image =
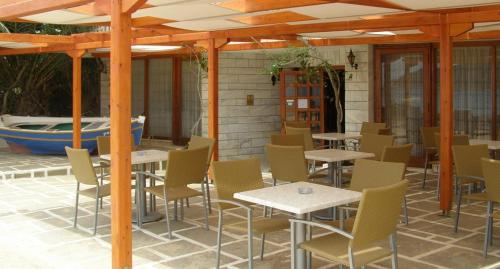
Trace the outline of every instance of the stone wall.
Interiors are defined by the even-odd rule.
[[[261,51],[227,52],[219,53],[219,154],[221,159],[247,158],[251,156],[260,156],[264,155],[264,145],[269,142],[269,138],[271,134],[280,132],[280,124],[279,83],[272,87],[269,75],[264,73],[265,67],[270,64],[269,55],[280,50],[267,50],[265,54]],[[373,47],[368,45],[361,46],[340,46],[318,47],[318,52],[333,65],[345,65],[346,71],[345,117],[346,125],[346,131],[359,131],[362,122],[373,118],[373,63]],[[207,135],[208,131],[207,121],[208,97],[206,78],[203,82],[203,99],[202,103],[203,117],[202,135]],[[349,66],[346,57],[351,48],[356,57],[357,71]],[[249,94],[254,95],[255,101],[254,106],[246,106],[246,99]]]

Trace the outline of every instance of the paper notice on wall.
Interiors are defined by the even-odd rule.
[[[298,108],[301,109],[307,109],[308,107],[308,99],[298,99]]]

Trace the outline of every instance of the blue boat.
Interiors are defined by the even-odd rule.
[[[4,139],[12,152],[21,153],[28,153],[42,155],[65,155],[65,146],[72,146],[73,139],[72,124],[72,118],[48,117],[26,117],[6,115],[0,115],[0,138]],[[88,149],[91,153],[96,151],[97,145],[96,137],[101,136],[108,136],[110,132],[109,118],[82,118],[82,148]],[[139,144],[142,136],[145,117],[141,116],[131,120],[132,133],[135,145]]]

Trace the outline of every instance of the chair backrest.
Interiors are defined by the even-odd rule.
[[[110,136],[99,136],[95,139],[97,140],[97,145],[98,153],[99,155],[103,155],[110,154]]]
[[[111,153],[110,149],[111,147],[111,143],[110,136],[99,136],[96,138],[97,144],[98,154],[99,156],[109,154]],[[131,138],[131,150],[134,151],[135,147],[135,140],[133,136]]]
[[[304,128],[308,128],[307,122],[305,121],[285,121],[284,124],[285,127]]]
[[[272,173],[273,178],[277,180],[293,182],[300,181],[304,181],[308,179],[308,173],[306,165],[306,161],[304,151],[302,146],[284,146],[268,144],[266,146],[268,162]]]
[[[188,144],[188,149],[193,149],[207,147],[209,148],[208,155],[207,164],[209,165],[211,161],[213,152],[213,148],[215,141],[215,139],[205,137],[197,136],[192,135]]]
[[[411,151],[413,147],[413,144],[407,144],[403,145],[398,145],[385,147],[382,154],[381,159],[381,161],[386,162],[397,162],[404,163],[406,168],[407,167],[408,167],[411,155]]]
[[[453,138],[452,145],[470,145],[469,138],[469,136],[467,135],[453,135]],[[440,149],[440,133],[434,133],[434,142],[436,146],[436,148]]]
[[[375,134],[367,133],[363,135],[360,144],[360,151],[363,152],[371,153],[375,154],[374,160],[381,160],[382,154],[385,147],[392,146],[394,142],[394,136],[390,135],[381,135]]]
[[[65,147],[66,152],[70,163],[72,168],[72,172],[78,182],[83,184],[90,185],[98,185],[98,181],[89,153],[87,149],[76,149],[68,147]]]
[[[217,194],[218,199],[229,200],[236,200],[232,197],[234,193],[256,189],[263,188],[264,184],[261,171],[260,160],[256,158],[250,158],[252,159],[221,161],[216,161],[212,164],[216,187],[215,189]],[[225,209],[235,207],[231,205],[220,203],[218,207]]]
[[[312,136],[311,129],[309,128],[301,128],[289,127],[287,126],[285,130],[286,130],[286,134],[289,135],[302,134],[304,138],[304,150],[307,151],[312,150],[314,149],[314,145]]]
[[[452,148],[453,159],[455,164],[455,171],[457,176],[463,176],[483,177],[481,161],[482,158],[489,158],[489,153],[487,145],[453,145]]]
[[[195,183],[201,183],[205,176],[208,168],[207,165],[207,161],[209,146],[201,148],[180,150],[170,150],[168,153],[168,159],[166,171],[166,180],[165,187],[180,187]]]
[[[435,133],[439,133],[439,127],[422,127],[421,129],[422,141],[424,148],[433,148],[437,147],[436,143],[435,142]]]
[[[271,144],[275,145],[288,146],[300,146],[304,147],[304,143],[305,143],[303,134],[288,134],[284,135],[278,134],[274,134],[272,135],[271,136]]]
[[[384,135],[392,135],[392,131],[391,128],[381,128],[383,129],[379,129],[377,134]]]
[[[500,202],[500,161],[487,158],[482,158],[481,163],[482,161],[482,169],[484,177],[487,197],[491,201]]]
[[[405,166],[403,163],[393,162],[384,162],[362,159],[355,160],[355,162],[351,179],[351,184],[349,188],[350,190],[359,191],[369,188],[373,188],[392,185],[404,179]]]
[[[385,129],[387,128],[386,123],[368,122],[363,122],[361,128],[360,133],[363,134],[379,134],[379,133],[381,129]]]
[[[408,186],[408,181],[404,180],[391,185],[379,188],[365,189],[363,192],[354,223],[352,233],[354,238],[349,242],[349,246],[354,250],[367,247],[381,240],[389,238],[387,237],[396,232],[397,223],[400,217],[401,209],[401,205]]]

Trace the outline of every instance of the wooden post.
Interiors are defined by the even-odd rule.
[[[145,59],[144,60],[144,93],[143,91],[144,97],[144,101],[143,99],[144,105],[144,115],[146,118],[146,120],[144,124],[144,129],[143,136],[148,138],[149,134],[149,121],[150,123],[149,116],[149,66],[149,59],[147,58]]]
[[[145,0],[112,0],[103,2],[104,4],[108,3],[111,17],[110,88],[110,110],[111,160],[111,199],[112,267],[116,269],[132,268],[132,231],[131,184],[130,180],[131,174],[131,14],[140,4],[144,4]]]
[[[218,138],[219,131],[218,128],[218,48],[215,39],[209,39],[208,42],[208,108],[208,136],[215,139],[215,143],[213,147],[213,160],[218,160],[219,155]]]
[[[453,58],[452,54],[453,46],[449,23],[447,14],[441,14],[440,37],[440,150],[439,154],[440,158],[440,209],[447,213],[451,209],[453,189],[452,185],[453,183],[452,178],[453,174],[452,163],[452,149],[451,151],[453,136],[453,95],[452,62]]]
[[[72,59],[72,72],[73,70],[72,79],[72,118],[73,122],[72,126],[73,132],[72,138],[73,142],[72,144],[73,148],[81,148],[81,123],[82,111],[81,107],[82,91],[82,81],[81,77],[82,69],[82,57],[85,52],[84,50],[76,50],[72,51],[68,51],[67,53]]]
[[[176,145],[180,144],[180,141],[182,133],[182,72],[182,58],[175,56],[172,59],[173,70],[172,79],[172,139],[174,144]]]

